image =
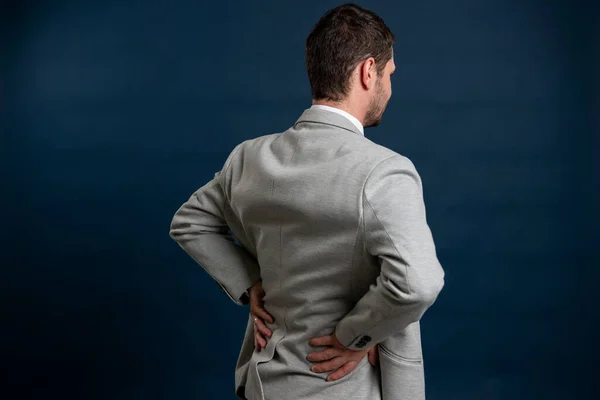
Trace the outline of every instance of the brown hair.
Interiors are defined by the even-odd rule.
[[[395,40],[394,35],[378,15],[355,4],[344,4],[328,11],[320,18],[307,38],[305,52],[307,71],[313,99],[317,100],[324,99],[335,101],[340,101],[348,94],[350,87],[349,83],[351,74],[358,63],[370,57],[374,57],[377,67],[377,72],[380,76],[386,64],[392,58],[392,46]]]

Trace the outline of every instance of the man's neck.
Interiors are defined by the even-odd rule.
[[[336,108],[345,112],[351,115],[359,121],[364,126],[364,115],[356,111],[356,109],[346,102],[336,102],[328,100],[314,100],[313,98],[312,105],[321,105]]]
[[[353,125],[355,125],[359,132],[364,136],[364,127],[360,120],[353,115],[347,111],[339,107],[339,105],[337,102],[334,107],[333,102],[317,102],[313,101],[311,108],[322,108],[328,111],[337,113],[341,115],[345,118],[349,120]]]

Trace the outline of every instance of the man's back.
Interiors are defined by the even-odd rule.
[[[251,399],[321,399],[342,398],[378,400],[425,400],[424,378],[419,319],[435,301],[444,284],[444,275],[426,219],[421,179],[410,159],[365,139],[361,129],[379,126],[392,93],[391,77],[396,69],[393,54],[394,35],[379,15],[354,4],[343,4],[324,13],[306,39],[305,55],[313,107],[305,111],[294,126],[282,134],[263,136],[237,145],[213,180],[195,192],[174,216],[169,235],[206,270],[236,304],[252,303],[251,312],[236,369],[236,394]],[[254,329],[272,332],[263,351],[254,350],[255,339],[262,348],[264,340]],[[379,356],[379,368],[371,367],[365,355]],[[261,320],[270,314],[276,319],[265,330]],[[242,246],[236,246],[230,229]],[[328,346],[311,348],[310,343]]]
[[[369,364],[366,356],[350,374],[335,382],[325,382],[326,373],[315,373],[310,370],[311,362],[306,359],[306,354],[319,349],[309,345],[310,338],[329,334],[376,280],[380,273],[380,260],[368,253],[364,244],[363,189],[369,174],[377,164],[388,158],[401,156],[368,140],[344,117],[328,111],[310,109],[306,111],[295,125],[284,133],[265,136],[244,142],[232,156],[223,180],[230,208],[226,214],[228,224],[238,239],[258,260],[265,295],[264,306],[276,321],[268,327],[274,332],[262,352],[253,352],[252,330],[248,329],[237,367],[236,386],[246,385],[246,398],[259,398],[262,391],[265,399],[320,399],[345,398],[374,400],[380,398],[379,370]]]

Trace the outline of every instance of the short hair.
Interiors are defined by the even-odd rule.
[[[383,69],[392,56],[392,46],[395,40],[395,36],[378,15],[355,4],[344,4],[328,11],[321,17],[313,28],[306,40],[305,54],[307,71],[313,99],[317,100],[324,99],[339,101],[348,95],[350,87],[350,77],[357,64],[372,56],[375,60],[378,76],[382,73]]]

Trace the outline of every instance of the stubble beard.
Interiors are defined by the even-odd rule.
[[[377,90],[376,94],[370,103],[369,108],[365,116],[364,128],[373,127],[377,127],[381,123],[383,115],[387,105],[387,101],[385,100],[383,91],[380,83],[378,81],[377,86]]]

